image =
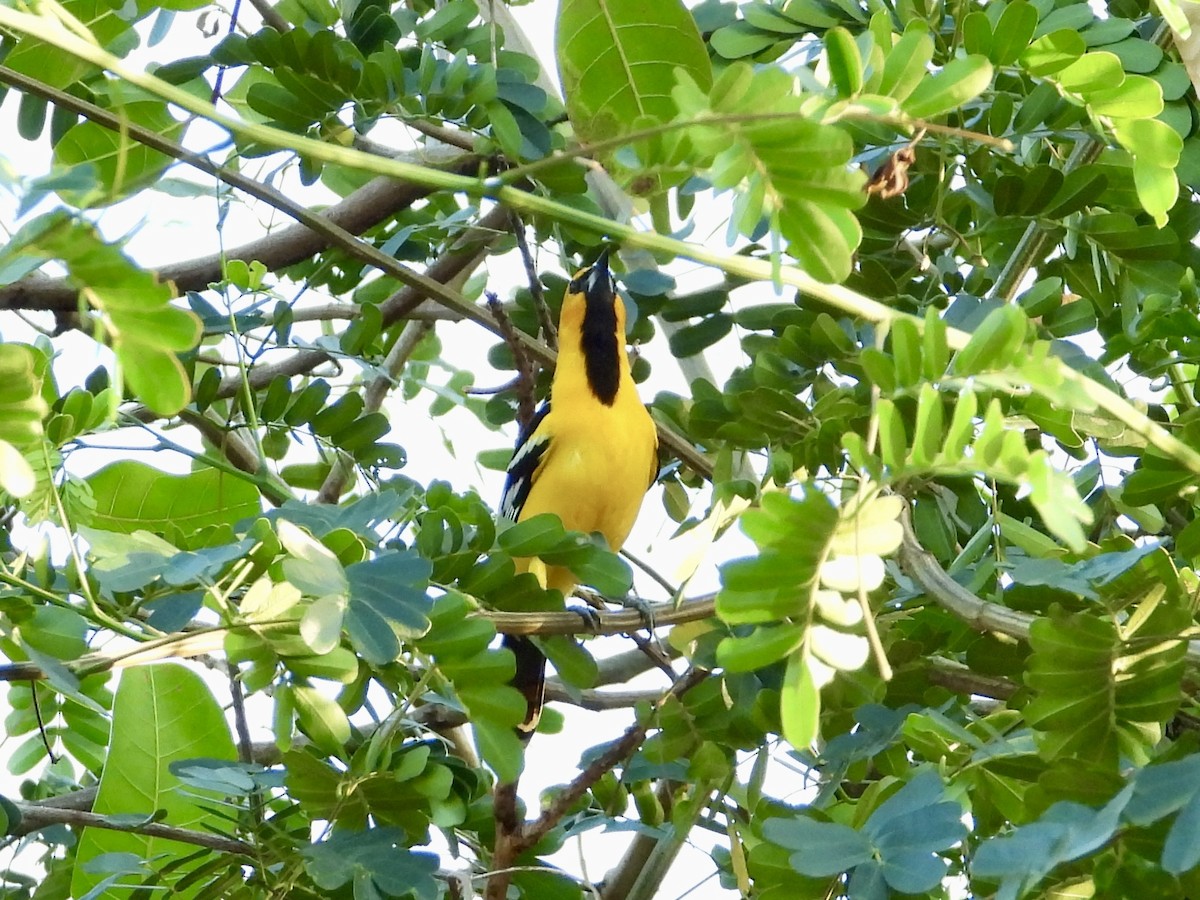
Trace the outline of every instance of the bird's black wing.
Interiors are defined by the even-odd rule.
[[[518,519],[531,490],[535,473],[549,445],[550,434],[537,434],[549,412],[551,404],[547,400],[538,410],[526,429],[522,430],[507,470],[507,477],[500,505],[501,515],[513,521]],[[546,658],[530,638],[505,634],[501,644],[515,655],[515,675],[510,683],[525,696],[527,708],[525,719],[515,730],[523,742],[528,741],[538,724],[543,704]]]
[[[532,487],[534,475],[549,445],[549,434],[538,435],[538,431],[551,409],[548,399],[538,410],[526,429],[522,431],[507,469],[507,477],[500,505],[501,515],[515,522],[518,518]]]

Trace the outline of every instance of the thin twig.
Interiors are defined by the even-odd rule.
[[[363,414],[378,412],[389,390],[396,384],[399,376],[421,341],[432,330],[432,324],[425,322],[409,322],[393,345],[382,365],[383,371],[370,382],[364,392]],[[352,458],[340,451],[331,469],[318,491],[316,503],[336,503],[343,492],[353,471]]]
[[[524,222],[517,211],[511,210],[510,217],[518,249],[523,262],[532,299],[538,318],[542,337],[547,346],[556,351],[558,350],[557,332],[547,304],[541,282],[537,272],[536,265],[528,244]]]
[[[292,29],[290,25],[284,17],[266,0],[250,0],[251,3],[262,18],[264,23],[282,34]]]
[[[583,795],[607,773],[630,756],[645,740],[649,726],[637,721],[606,750],[592,761],[581,773],[559,792],[535,821],[522,827],[515,819],[515,785],[497,787],[496,797],[497,835],[490,874],[485,894],[486,900],[505,900],[510,879],[511,866],[520,855],[538,843],[562,818]],[[680,697],[707,677],[708,671],[698,668],[691,668],[678,678],[669,690],[660,695],[656,710],[673,697]]]
[[[518,399],[517,421],[522,435],[526,432],[535,415],[535,370],[515,329],[496,293],[488,291],[486,295],[488,307],[494,317],[498,331],[504,339],[512,352],[517,373],[516,388]]]
[[[231,694],[235,728],[238,741],[239,760],[245,763],[253,761],[253,743],[251,738],[238,666],[230,662],[226,662],[226,670],[228,675]]]

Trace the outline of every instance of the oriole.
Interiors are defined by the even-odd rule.
[[[579,271],[568,285],[560,312],[558,357],[549,396],[519,438],[508,468],[500,513],[517,522],[544,513],[557,513],[565,529],[603,535],[612,551],[619,550],[631,530],[645,494],[657,475],[657,432],[649,414],[637,394],[625,348],[626,313],[623,302],[615,292],[605,251],[592,266]],[[516,656],[516,674],[512,682],[526,697],[528,714],[518,730],[527,738],[537,726],[543,702],[546,657],[531,639],[505,635],[504,643]],[[546,589],[555,589],[569,597],[577,582],[566,567],[543,566],[535,560],[518,560],[518,572],[535,570]]]

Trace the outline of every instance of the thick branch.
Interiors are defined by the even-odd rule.
[[[922,547],[912,527],[907,510],[901,518],[903,537],[899,555],[900,563],[908,575],[941,607],[979,631],[992,631],[1025,641],[1029,640],[1030,628],[1036,616],[1007,608],[978,597],[960,585],[940,567],[936,559]],[[1192,666],[1200,665],[1200,641],[1194,640],[1187,644],[1186,662]]]
[[[210,283],[222,280],[222,260],[259,261],[272,272],[304,260],[336,243],[329,235],[318,232],[306,224],[297,224],[267,235],[232,250],[182,262],[167,264],[156,270],[159,280],[173,284],[178,292],[207,289]],[[192,153],[170,139],[146,131],[97,106],[51,88],[6,67],[0,65],[0,81],[83,116],[103,126],[129,135],[143,144],[186,163],[287,212],[271,195],[290,203],[284,195],[240,173],[218,165],[199,153]],[[381,175],[322,213],[322,218],[343,231],[356,236],[432,193],[431,189]],[[78,288],[65,278],[30,277],[0,288],[0,309],[48,310],[69,313],[78,309]],[[476,173],[481,163],[479,156],[457,156],[445,167],[460,174]]]
[[[624,610],[616,612],[597,611],[588,615],[565,611],[513,612],[479,611],[474,615],[492,620],[498,632],[522,635],[578,634],[615,635],[637,630],[647,625],[642,610]],[[187,658],[221,650],[227,633],[238,628],[263,627],[259,624],[225,628],[207,628],[203,631],[180,633],[119,654],[94,653],[63,663],[72,671],[79,675],[91,674],[144,664],[161,659]],[[656,627],[706,619],[714,614],[715,595],[707,595],[676,604],[671,602],[649,606],[649,618]],[[16,662],[0,666],[0,682],[35,681],[46,677],[41,669],[31,662]],[[649,668],[651,664],[648,660],[639,669],[623,655],[618,660],[629,678]]]
[[[62,824],[76,828],[94,827],[161,838],[165,838],[222,852],[251,857],[255,852],[251,845],[244,842],[204,832],[170,826],[155,822],[133,824],[123,821],[116,822],[106,816],[76,808],[19,802],[13,802],[21,815],[21,821],[9,834],[13,836],[25,835],[54,824]]]

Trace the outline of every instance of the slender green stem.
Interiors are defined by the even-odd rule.
[[[700,125],[714,127],[784,120],[809,119],[794,113],[742,113],[738,114],[711,114],[693,119],[676,120],[624,133],[614,138],[582,145],[507,170],[497,177],[503,184],[515,184],[531,174],[576,159],[590,157],[634,143]],[[882,116],[860,107],[848,107],[830,121],[859,121],[885,125],[901,129],[923,130],[965,139],[1011,152],[1014,146],[1008,139],[910,118],[902,115]]]
[[[97,627],[112,631],[139,642],[144,642],[148,639],[145,634],[116,621],[91,607],[82,607],[50,591],[44,589],[10,572],[6,566],[0,565],[0,582],[19,589],[52,605],[77,613]]]

